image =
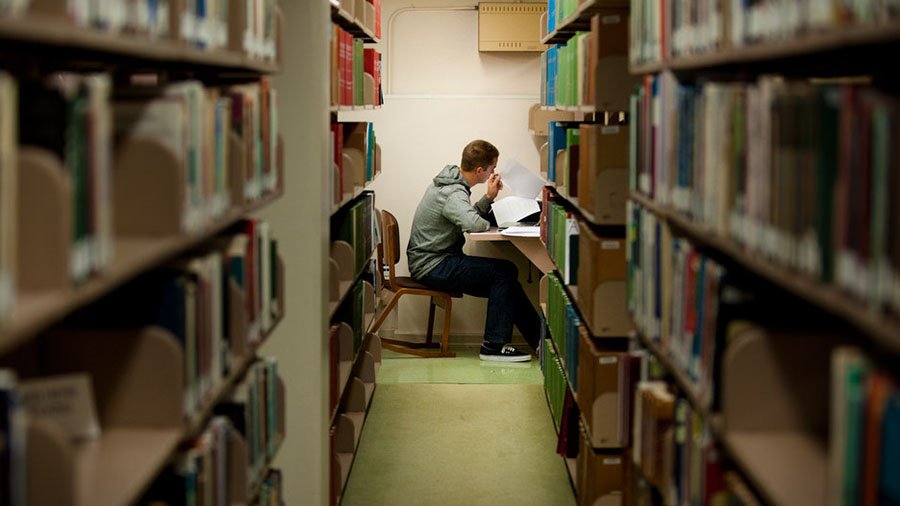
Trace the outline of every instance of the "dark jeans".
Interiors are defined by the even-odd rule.
[[[469,295],[488,298],[487,314],[485,326],[484,340],[491,343],[511,343],[513,324],[517,327],[527,342],[536,351],[539,345],[540,319],[518,280],[517,267],[510,260],[462,255],[456,255],[446,258],[419,281],[428,286],[438,290],[463,293]]]

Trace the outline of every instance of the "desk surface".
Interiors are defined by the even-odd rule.
[[[496,227],[492,227],[491,229],[485,232],[473,232],[467,234],[468,238],[474,241],[506,241],[509,239],[507,236],[503,236],[500,232]]]
[[[518,249],[539,269],[545,273],[552,272],[556,267],[552,260],[550,259],[545,246],[541,241],[539,237],[507,236],[501,234],[497,229],[492,227],[489,231],[467,234],[469,239],[475,241],[507,241],[512,243]]]

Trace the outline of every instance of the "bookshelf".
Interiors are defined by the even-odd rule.
[[[283,16],[275,2],[248,0],[240,5],[209,1],[205,12],[187,6],[156,12],[157,2],[146,2],[145,17],[96,12],[67,13],[65,2],[18,2],[0,17],[3,108],[0,169],[2,173],[3,271],[16,279],[0,318],[0,365],[3,369],[3,469],[0,503],[9,504],[131,504],[149,500],[195,500],[200,492],[167,480],[192,476],[224,489],[237,504],[261,493],[264,480],[267,498],[281,496],[270,465],[284,437],[285,390],[274,359],[258,357],[258,350],[285,316],[284,264],[268,224],[248,216],[270,205],[284,193],[284,156],[276,115],[277,97],[268,76],[279,71]],[[37,385],[69,376],[86,377],[94,414],[93,437],[73,439],[71,423],[34,408],[45,392]],[[248,406],[242,390],[254,389],[256,422],[242,435],[233,427],[244,415],[221,416],[223,405]],[[217,464],[228,473],[199,475],[194,458]],[[190,17],[194,29],[167,31]],[[135,111],[134,104],[157,111],[158,117]],[[251,23],[246,8],[260,17]],[[228,438],[211,443],[214,433]]]
[[[548,181],[543,193],[542,239],[555,268],[541,280],[541,304],[547,332],[541,353],[547,399],[557,429],[561,451],[579,504],[627,504],[632,500],[626,489],[631,471],[629,414],[637,362],[628,350],[632,327],[627,315],[625,284],[625,204],[627,196],[627,144],[629,124],[625,116],[628,92],[635,80],[628,74],[627,55],[628,2],[590,0],[583,2],[551,2],[543,28],[544,42],[552,45],[541,58],[545,69],[541,103],[533,107],[528,117],[531,133],[547,141],[541,149],[543,177]]]
[[[329,455],[329,504],[338,504],[347,481],[376,384],[375,379],[381,360],[381,347],[379,337],[368,333],[368,328],[383,308],[380,258],[381,222],[375,194],[369,187],[381,172],[381,148],[377,141],[374,122],[348,121],[340,116],[343,112],[376,110],[382,106],[381,81],[381,54],[371,44],[379,43],[381,34],[381,0],[332,0],[330,4],[331,14],[330,149],[329,196],[331,212],[329,237],[328,282],[329,293],[328,316],[328,379],[327,383]]]
[[[29,16],[23,19],[0,19],[0,39],[6,44],[33,52],[47,52],[63,50],[74,56],[88,55],[95,60],[120,62],[130,60],[136,62],[143,61],[164,64],[169,68],[178,67],[191,70],[207,69],[221,72],[277,73],[281,62],[258,59],[236,51],[220,50],[205,50],[188,46],[177,41],[165,39],[150,41],[146,38],[109,33],[86,27],[75,26],[63,20],[45,16]]]
[[[894,147],[881,138],[884,126],[895,121],[896,79],[884,73],[877,61],[897,48],[900,27],[895,9],[866,0],[839,5],[835,2],[812,2],[802,11],[786,5],[765,14],[755,6],[723,5],[694,20],[673,15],[686,1],[663,11],[632,1],[631,71],[643,78],[631,97],[632,143],[630,148],[629,245],[629,308],[635,320],[636,336],[670,382],[676,413],[688,409],[717,457],[716,493],[760,504],[872,504],[892,501],[898,494],[883,478],[896,470],[889,457],[897,451],[890,438],[897,419],[889,408],[897,401],[898,315],[890,285],[895,274],[892,241],[897,213],[886,201],[896,193]],[[686,500],[677,469],[653,484],[660,496]],[[676,416],[657,435],[685,426]],[[670,447],[675,454],[684,447],[676,441]],[[805,119],[791,125],[789,117]]]
[[[562,14],[562,18],[551,21],[555,29],[547,31],[550,26],[546,24],[542,26],[542,44],[555,44],[566,41],[572,37],[577,31],[589,29],[592,16],[601,9],[608,8],[627,8],[630,4],[624,0],[587,0],[580,2],[566,2],[562,1],[557,3],[557,12]]]

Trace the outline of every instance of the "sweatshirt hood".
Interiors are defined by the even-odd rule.
[[[455,165],[446,165],[438,175],[433,178],[433,182],[436,187],[441,187],[456,184],[462,184],[468,192],[469,188],[468,184],[461,174],[461,169]]]

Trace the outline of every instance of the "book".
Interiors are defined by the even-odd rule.
[[[14,306],[17,282],[16,275],[19,260],[17,251],[18,239],[18,142],[19,137],[18,100],[18,82],[7,72],[0,72],[0,323],[6,319]]]
[[[0,486],[0,502],[13,506],[27,506],[27,469],[26,440],[27,420],[18,387],[18,379],[16,373],[11,369],[0,369]]]

